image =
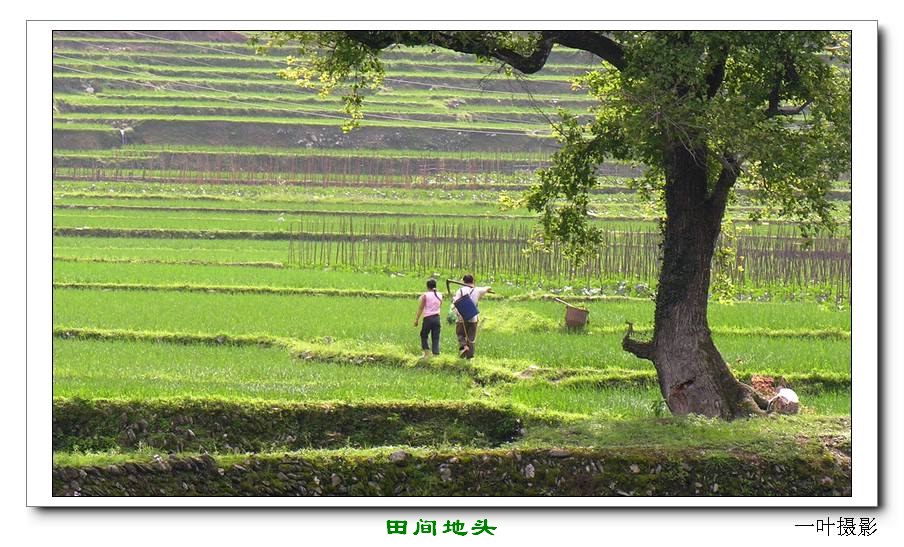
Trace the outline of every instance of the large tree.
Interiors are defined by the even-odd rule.
[[[806,31],[680,31],[616,32],[568,30],[520,33],[488,31],[417,31],[273,32],[253,39],[259,46],[298,45],[298,56],[290,58],[284,76],[328,92],[342,86],[352,126],[361,118],[362,96],[382,83],[381,51],[394,46],[432,45],[477,56],[527,75],[541,70],[556,44],[593,53],[601,59],[600,66],[577,80],[598,101],[589,116],[562,115],[554,127],[561,146],[524,199],[529,209],[540,213],[544,241],[559,240],[576,259],[599,244],[599,232],[588,220],[589,192],[597,182],[597,165],[611,157],[643,164],[649,169],[638,185],[643,194],[662,201],[664,208],[662,262],[657,289],[653,336],[648,340],[637,340],[629,330],[622,341],[623,349],[654,364],[663,397],[674,415],[695,413],[728,419],[762,413],[766,403],[750,388],[735,379],[713,342],[707,316],[713,258],[725,211],[736,185],[756,189],[756,197],[786,216],[797,219],[805,236],[822,227],[834,227],[826,190],[849,168],[851,139],[849,49],[845,33]]]

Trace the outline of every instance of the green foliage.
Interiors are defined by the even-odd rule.
[[[406,449],[401,455],[392,446],[372,449],[314,450],[257,454],[152,455],[145,451],[134,454],[106,453],[55,456],[52,485],[54,496],[162,496],[340,496],[821,496],[851,496],[850,458],[834,458],[814,433],[799,426],[815,424],[804,420],[776,427],[771,421],[759,421],[766,427],[737,435],[708,420],[688,419],[681,422],[640,420],[614,431],[600,437],[628,439],[625,443],[602,442],[584,447],[551,450],[547,447]],[[630,433],[651,431],[682,437],[679,446],[665,446],[656,441],[640,445]],[[844,420],[827,423],[841,433],[834,442],[849,455],[850,437],[843,432]],[[791,429],[802,430],[802,435],[790,436]],[[718,429],[718,439],[707,434]],[[693,442],[704,435],[706,442]]]
[[[544,211],[544,232],[580,248],[581,241],[592,252],[594,239],[580,210],[587,190],[592,187],[593,169],[605,156],[641,163],[651,167],[641,187],[647,197],[661,200],[661,190],[666,181],[663,151],[676,142],[687,149],[699,151],[706,164],[711,192],[727,157],[740,165],[739,186],[755,189],[758,202],[773,205],[781,216],[799,220],[802,233],[808,237],[821,228],[834,229],[833,204],[825,197],[832,180],[847,169],[850,161],[850,74],[845,64],[826,61],[826,52],[842,55],[848,50],[835,34],[820,32],[705,32],[629,32],[613,33],[626,55],[625,68],[619,71],[604,67],[575,80],[600,102],[592,108],[593,120],[580,126],[566,115],[558,135],[563,149],[553,157],[554,163],[528,200],[533,210]],[[718,66],[724,66],[724,77],[716,91],[707,80]],[[551,220],[550,204],[563,197],[572,202]],[[784,113],[793,107],[802,108],[799,119]]]
[[[732,276],[735,269],[743,272],[743,265],[736,265],[739,260],[743,261],[743,257],[739,257],[737,253],[737,244],[738,230],[734,222],[729,219],[723,219],[721,233],[721,240],[715,249],[713,261],[713,271],[711,285],[711,292],[720,303],[731,303],[736,299],[737,291]]]
[[[520,421],[512,409],[471,402],[360,402],[339,403],[231,400],[202,397],[161,399],[153,398],[134,398],[91,399],[55,397],[53,403],[54,451],[74,450],[99,451],[145,447],[160,450],[233,452],[238,453],[322,448],[361,447],[400,444],[415,446],[442,445],[494,446],[518,437]]]
[[[669,415],[668,406],[666,401],[660,397],[655,399],[650,402],[649,407],[654,416],[658,417],[657,418]]]
[[[538,234],[537,241],[541,249],[548,250],[552,241],[563,242],[566,256],[579,264],[590,255],[590,250],[598,246],[601,240],[601,230],[588,222],[588,211],[590,200],[590,190],[597,184],[596,168],[604,160],[603,149],[595,145],[594,141],[585,138],[583,129],[576,117],[560,109],[561,122],[555,129],[562,147],[553,155],[551,167],[539,171],[538,180],[527,194],[524,201],[528,209],[541,213],[542,232]]]

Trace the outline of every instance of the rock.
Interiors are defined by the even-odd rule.
[[[403,462],[411,456],[406,452],[401,450],[392,453],[389,457],[389,461],[395,463],[399,463]]]
[[[453,457],[448,460],[448,463],[452,464],[456,464],[460,462],[459,458],[455,457]]]
[[[443,482],[452,480],[452,472],[448,465],[444,464],[439,466],[439,471],[440,477]]]
[[[776,396],[769,400],[769,404],[767,408],[767,412],[777,412],[781,414],[797,414],[799,411],[799,400],[798,395],[792,390],[784,387],[779,389]]]
[[[568,457],[572,454],[568,450],[556,448],[550,450],[548,454],[550,457],[557,458],[563,458]]]
[[[290,479],[289,478],[286,474],[282,472],[278,472],[276,476],[277,476],[277,478],[283,481],[287,481]]]
[[[636,464],[631,464],[629,468],[632,473],[634,474],[638,474],[640,471],[640,469],[638,465]]]
[[[524,469],[523,472],[524,476],[529,479],[534,477],[535,475],[535,469],[533,465],[529,463]]]
[[[190,460],[181,460],[174,458],[170,458],[169,462],[173,469],[177,471],[192,471],[193,469]]]
[[[342,478],[338,475],[334,473],[331,476],[331,484],[334,488],[338,486],[342,483]]]

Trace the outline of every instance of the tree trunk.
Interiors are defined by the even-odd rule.
[[[639,357],[651,360],[656,368],[662,395],[674,415],[698,414],[726,419],[763,413],[765,402],[749,387],[736,380],[713,342],[707,319],[707,309],[712,259],[725,204],[718,190],[727,191],[735,178],[723,180],[725,171],[718,182],[729,186],[707,191],[706,150],[689,150],[677,142],[666,151],[666,221],[664,235],[662,265],[657,292],[653,339],[647,343],[630,339],[630,331],[623,341],[623,348]]]

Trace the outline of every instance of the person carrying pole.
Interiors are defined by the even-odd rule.
[[[427,292],[423,293],[419,298],[420,303],[414,323],[417,328],[420,317],[423,315],[422,327],[420,333],[421,342],[424,358],[429,358],[428,350],[432,349],[433,355],[440,355],[440,332],[441,326],[440,313],[442,301],[442,295],[436,291],[436,280],[431,278],[426,282]],[[428,334],[431,339],[431,345],[428,347]]]
[[[456,326],[456,334],[459,344],[460,357],[472,359],[474,355],[479,318],[477,304],[481,297],[488,293],[492,293],[491,287],[475,287],[473,274],[465,274],[462,279],[463,283],[447,280],[447,289],[450,283],[462,285],[453,297],[453,306],[457,317]],[[467,298],[470,302],[463,300]]]

